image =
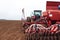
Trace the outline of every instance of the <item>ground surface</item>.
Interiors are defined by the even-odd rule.
[[[24,40],[24,33],[23,35],[21,28],[22,30],[22,25],[21,21],[7,21],[3,20],[1,21],[0,22],[0,40]]]

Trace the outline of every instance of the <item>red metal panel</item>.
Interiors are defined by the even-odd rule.
[[[50,14],[52,14],[52,17],[49,18],[52,20],[60,20],[60,12],[58,11],[50,11]]]
[[[46,10],[58,10],[58,6],[60,5],[60,2],[52,1],[47,1],[46,6]]]

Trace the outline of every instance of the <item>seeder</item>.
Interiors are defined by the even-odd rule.
[[[29,17],[27,17],[26,23],[25,21],[23,25],[24,31],[24,33],[28,35],[26,36],[28,36],[26,40],[43,40],[43,37],[41,39],[40,36],[44,36],[45,36],[44,40],[47,38],[47,36],[51,35],[60,34],[60,2],[55,2],[47,1],[47,8],[45,9],[48,9],[44,12],[43,12],[40,10],[34,10],[34,12],[33,16]],[[55,39],[50,39],[51,37],[50,38],[48,37],[48,40],[53,40]],[[58,40],[57,37],[56,39]],[[33,37],[33,38],[32,39],[32,37]],[[59,40],[60,40],[60,39],[59,38]]]

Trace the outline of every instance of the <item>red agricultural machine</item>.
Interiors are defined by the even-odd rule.
[[[60,38],[57,36],[60,36],[59,33],[60,35],[60,2],[47,1],[46,6],[46,10],[47,11],[43,12],[40,10],[34,10],[34,12],[33,16],[29,17],[27,17],[27,19],[24,23],[23,27],[24,29],[24,33],[28,34],[27,35],[26,34],[27,38],[26,40],[60,40]],[[52,37],[52,35],[53,35],[53,36]],[[55,37],[55,35],[56,35],[56,36]],[[49,37],[48,38],[48,36],[49,36]]]

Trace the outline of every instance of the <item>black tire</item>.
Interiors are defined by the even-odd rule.
[[[26,21],[28,22],[31,22],[31,18],[29,17],[28,16]]]

